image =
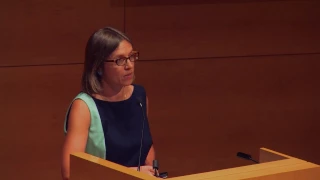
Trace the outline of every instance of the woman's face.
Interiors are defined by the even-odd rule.
[[[134,62],[131,62],[129,59],[130,56],[133,55],[133,50],[132,46],[128,41],[124,40],[119,44],[119,45],[117,49],[113,52],[107,60],[112,60],[123,59],[118,61],[124,63],[120,65],[115,64],[117,63],[115,62],[105,62],[104,65],[104,69],[103,80],[107,82],[107,84],[112,85],[117,85],[124,86],[132,84],[134,77]]]

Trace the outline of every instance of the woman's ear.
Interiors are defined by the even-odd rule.
[[[96,74],[100,77],[102,77],[103,73],[103,69],[100,67],[98,68],[97,69]]]
[[[102,74],[103,74],[101,70],[98,70],[97,73],[97,75],[102,76]]]

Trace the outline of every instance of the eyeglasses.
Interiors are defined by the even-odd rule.
[[[131,60],[129,61],[133,62],[137,60],[138,60],[139,56],[139,52],[135,51],[133,51],[133,52],[129,57],[125,57],[113,60],[103,60],[106,62],[115,62],[118,66],[122,66],[127,64],[127,60]]]

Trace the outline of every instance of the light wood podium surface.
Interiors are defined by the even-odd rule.
[[[299,180],[320,180],[320,166],[316,164],[290,156],[265,148],[260,148],[259,159],[260,164],[256,164],[207,172],[170,178],[170,173],[167,179],[178,180]],[[101,180],[105,179],[120,180],[130,180],[147,179],[145,180],[160,179],[137,171],[111,162],[85,153],[75,153],[71,155],[71,163],[70,167],[71,169],[70,180]]]

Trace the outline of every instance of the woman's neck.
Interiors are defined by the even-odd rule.
[[[130,92],[130,86],[113,86],[106,83],[102,83],[102,90],[98,95],[97,93],[96,98],[103,100],[110,101],[121,101],[127,99]]]

